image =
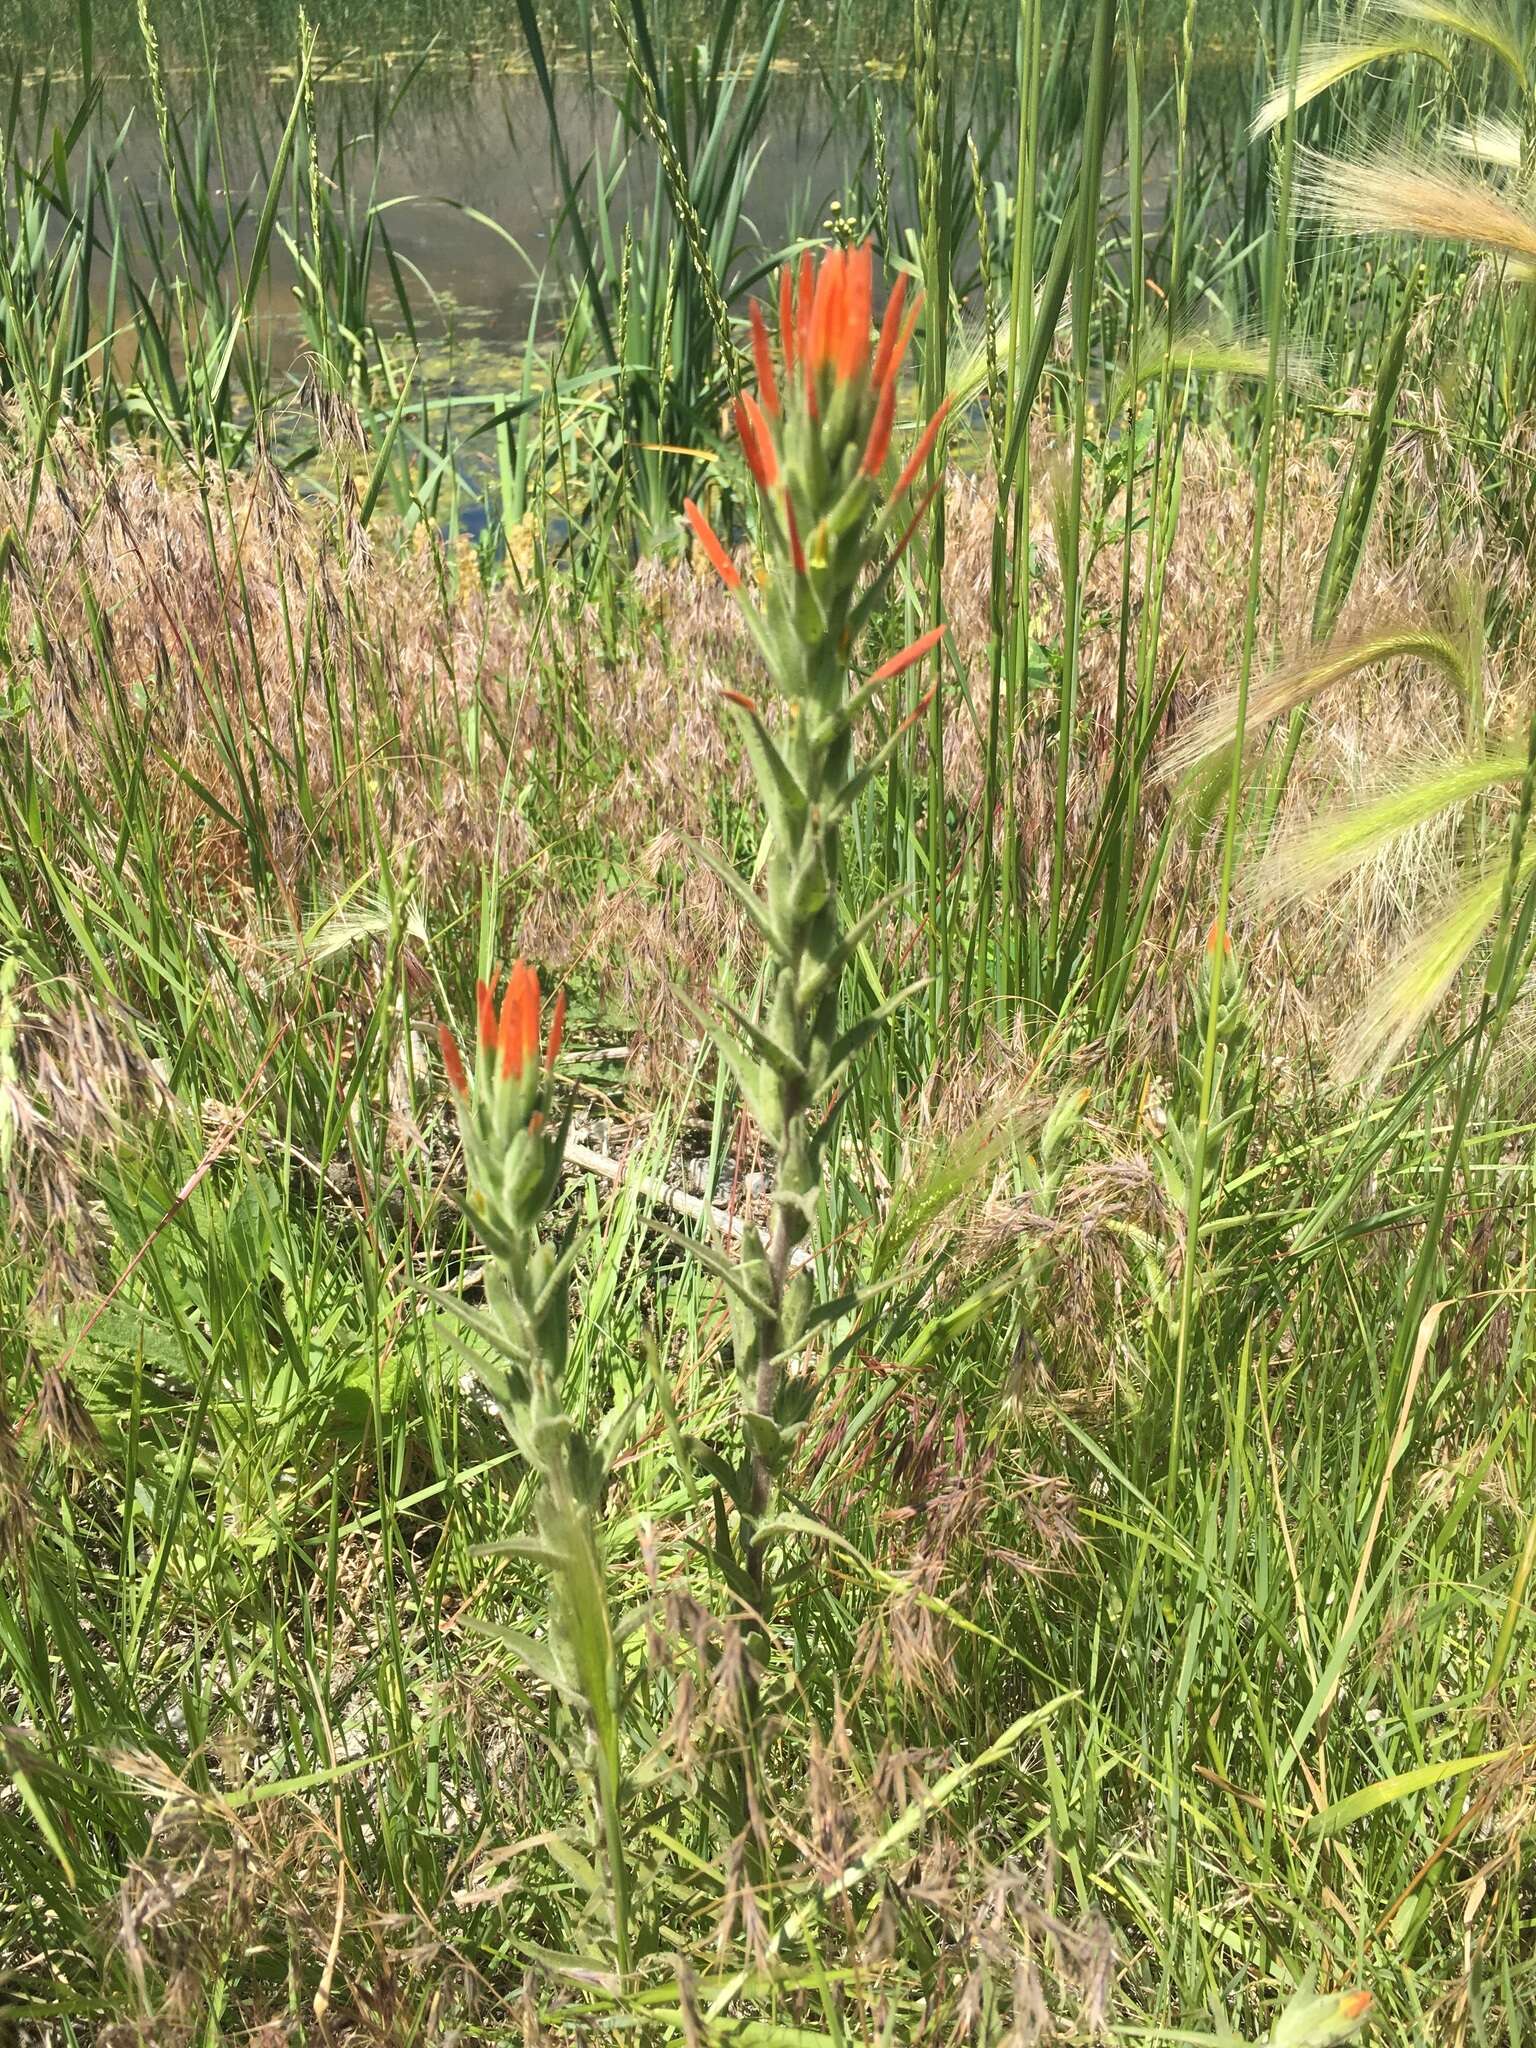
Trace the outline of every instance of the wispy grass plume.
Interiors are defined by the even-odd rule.
[[[1521,137],[1518,124],[1501,116],[1483,114],[1448,130],[1445,138],[1447,145],[1459,153],[1499,169],[1517,171],[1521,163]]]
[[[1410,1042],[1443,1001],[1498,912],[1508,877],[1501,861],[1454,893],[1434,921],[1407,945],[1385,975],[1376,982],[1338,1040],[1334,1064],[1341,1079],[1350,1081],[1383,1071]],[[1524,887],[1536,871],[1536,856],[1526,855],[1519,882]]]
[[[1307,150],[1298,155],[1298,201],[1303,210],[1331,225],[1356,233],[1400,233],[1480,248],[1528,262],[1536,260],[1536,219],[1522,206],[1461,169],[1403,149],[1386,147],[1361,157],[1337,156]]]
[[[1274,721],[1373,666],[1388,661],[1415,659],[1437,666],[1460,693],[1469,693],[1473,680],[1468,646],[1458,636],[1420,624],[1391,624],[1315,648],[1270,671],[1250,692],[1245,723],[1245,745],[1258,741]],[[1162,756],[1158,771],[1165,781],[1174,781],[1207,764],[1235,742],[1237,729],[1236,700],[1228,696],[1198,715]]]
[[[1449,69],[1443,50],[1433,42],[1408,34],[1364,40],[1351,39],[1314,44],[1304,56],[1292,90],[1291,80],[1284,79],[1268,94],[1250,128],[1250,139],[1257,141],[1276,128],[1293,110],[1299,110],[1356,73],[1376,64],[1421,55]]]
[[[1398,783],[1363,803],[1326,815],[1279,842],[1269,852],[1258,874],[1258,896],[1268,904],[1295,904],[1332,886],[1413,832],[1461,804],[1518,779],[1525,766],[1522,750],[1503,749],[1486,755],[1422,764]]]
[[[1449,5],[1446,0],[1387,0],[1383,11],[1400,19],[1426,25],[1483,48],[1506,65],[1522,88],[1526,81],[1526,68],[1520,40],[1506,13],[1494,8],[1475,4]]]

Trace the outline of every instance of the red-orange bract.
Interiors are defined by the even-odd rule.
[[[800,532],[812,530],[831,505],[795,503],[804,481],[791,481],[786,451],[802,428],[819,441],[822,473],[831,475],[834,497],[850,473],[844,463],[850,444],[859,452],[858,475],[873,482],[885,468],[893,435],[900,374],[920,313],[921,296],[908,306],[907,278],[897,277],[876,338],[872,328],[873,249],[865,242],[851,249],[833,248],[817,263],[809,250],[782,270],[778,288],[780,377],[766,318],[755,301],[749,312],[757,395],[743,391],[733,408],[737,432],[758,490],[776,509],[795,575],[808,573]],[[911,489],[932,453],[949,407],[946,400],[929,419],[894,485],[878,527]],[[698,504],[687,498],[684,513],[701,547],[728,589],[743,591],[741,575]],[[925,507],[921,507],[894,550],[901,553]]]
[[[498,1010],[497,997],[500,969],[494,967],[488,980],[477,980],[476,992],[478,1048],[488,1075],[518,1084],[539,1058],[541,995],[537,972],[520,958],[511,966]],[[457,1042],[448,1025],[439,1026],[439,1040],[449,1085],[460,1099],[469,1096],[469,1080]],[[562,1042],[566,1000],[563,989],[556,997],[544,1058],[544,1072],[551,1071]]]

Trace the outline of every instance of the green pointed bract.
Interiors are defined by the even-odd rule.
[[[815,1302],[814,1280],[809,1266],[803,1266],[790,1275],[785,1285],[781,1315],[781,1338],[784,1349],[792,1355],[804,1338]]]
[[[875,927],[899,898],[900,892],[890,892],[841,936],[824,958],[804,960],[796,988],[796,1001],[802,1012],[811,1013],[829,986],[837,981]]]
[[[751,1113],[762,1129],[772,1132],[779,1124],[782,1095],[772,1068],[753,1058],[720,1027],[711,1025],[711,1037],[729,1066]]]
[[[863,714],[876,700],[881,699],[889,686],[888,682],[871,679],[862,684],[847,701],[826,716],[816,737],[819,745],[828,746],[855,726]]]
[[[808,836],[808,843],[804,844],[794,878],[790,904],[791,914],[796,924],[805,925],[826,906],[832,895],[832,877],[824,849],[818,840]]]
[[[775,1205],[790,1215],[791,1243],[799,1243],[815,1229],[819,1204],[819,1188],[813,1187],[803,1190],[781,1185],[775,1192]]]
[[[904,729],[899,726],[861,767],[850,776],[844,784],[831,811],[839,824],[850,814],[864,790],[884,772],[904,736]]]
[[[726,886],[754,924],[776,959],[788,963],[793,957],[789,944],[772,914],[770,908],[732,866],[712,850],[690,841],[711,870]]]
[[[747,751],[762,802],[775,832],[785,844],[793,843],[809,803],[807,794],[796,781],[757,710],[732,700],[731,707],[742,730]]]
[[[734,1005],[724,1004],[724,1008],[750,1046],[758,1055],[766,1067],[784,1080],[803,1080],[805,1068],[791,1041],[786,1046],[772,1028],[763,1028]]]
[[[741,1299],[754,1315],[761,1318],[772,1313],[774,1304],[768,1295],[755,1291],[748,1274],[739,1259],[732,1259],[716,1246],[694,1237],[687,1237],[664,1226],[657,1225],[658,1237],[691,1255],[727,1289]]]
[[[908,985],[876,1010],[860,1020],[838,1039],[831,1049],[825,1072],[817,1078],[817,1096],[837,1087],[853,1061],[889,1019],[911,999],[925,984],[920,981]]]

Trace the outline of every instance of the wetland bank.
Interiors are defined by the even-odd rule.
[[[264,6],[237,21],[145,6],[11,9],[0,300],[0,1108],[0,2029],[25,2042],[903,2042],[1518,2043],[1532,1999],[1530,1407],[1532,804],[1530,30],[1488,9],[1201,0],[788,8]]]

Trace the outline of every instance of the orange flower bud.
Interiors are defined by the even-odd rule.
[[[684,498],[684,513],[695,535],[709,560],[728,588],[734,590],[740,587],[741,576],[702,511],[691,498]]]
[[[920,317],[924,295],[919,294],[898,334],[895,338],[886,370],[886,377],[893,382],[898,376]]]
[[[922,660],[941,640],[946,630],[943,624],[930,629],[899,652],[891,657],[872,673],[870,680],[876,682],[892,679]]]
[[[836,339],[834,369],[838,382],[850,382],[868,365],[872,300],[872,247],[867,241],[845,255],[843,303],[841,309],[841,325]]]
[[[802,361],[808,378],[822,365],[814,337],[825,328],[825,306],[834,276],[836,250],[824,258],[819,271],[808,249],[801,257],[801,289],[796,307]],[[821,331],[817,326],[817,316],[821,321]]]
[[[932,704],[937,693],[936,688],[930,688],[901,722],[897,730],[898,735],[903,734],[919,723],[926,715]]]
[[[937,409],[928,423],[899,477],[892,493],[893,502],[900,499],[921,471],[929,456],[950,406],[950,400],[946,398]]]
[[[489,982],[477,979],[476,990],[479,1044],[483,1049],[494,1050],[497,1042],[497,1022],[495,1000],[499,969],[493,967]]]
[[[448,1025],[441,1024],[438,1031],[439,1043],[449,1086],[460,1099],[468,1096],[468,1081],[462,1058],[454,1035]]]
[[[539,1017],[541,997],[537,971],[519,960],[513,974],[520,974],[522,994],[520,1019],[521,1034],[519,1073],[537,1060],[539,1048]]]
[[[862,474],[872,478],[878,476],[888,454],[893,424],[896,392],[895,378],[891,378],[880,386],[875,413],[861,464]]]
[[[890,559],[890,567],[900,560],[939,491],[937,478],[924,494],[897,543]]]
[[[502,1079],[521,1080],[523,1069],[520,1024],[522,989],[519,971],[522,963],[518,961],[509,974],[501,1008],[499,1028],[500,1071]]]
[[[781,348],[783,353],[786,381],[792,378],[796,361],[795,292],[794,267],[787,262],[781,269],[779,291]]]
[[[897,279],[887,303],[871,373],[872,382],[878,387],[884,384],[893,372],[895,351],[908,284],[906,274],[900,274]]]
[[[552,1017],[545,1059],[546,1074],[552,1071],[562,1046],[567,1001],[566,992],[563,987],[556,996]]]
[[[750,394],[744,393],[737,400],[735,410],[737,429],[753,475],[759,486],[765,493],[769,492],[777,481],[778,463],[771,434],[760,407]]]

